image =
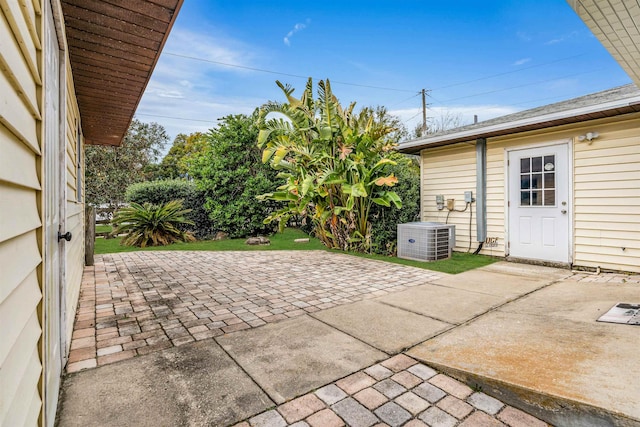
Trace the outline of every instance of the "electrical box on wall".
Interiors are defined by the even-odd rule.
[[[464,199],[465,203],[470,203],[474,202],[473,193],[472,191],[465,191],[464,194]]]
[[[442,195],[436,195],[436,199],[437,209],[440,210],[444,209],[444,196]]]

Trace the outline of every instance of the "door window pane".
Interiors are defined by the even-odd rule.
[[[556,206],[556,173],[555,155],[544,155],[546,156],[529,157],[520,159],[520,206]]]
[[[555,190],[545,190],[544,193],[544,205],[547,206],[551,206],[555,205]]]
[[[547,189],[551,189],[555,188],[555,173],[544,173],[544,188]]]
[[[542,174],[532,174],[531,179],[531,188],[534,189],[542,189]]]
[[[533,190],[531,194],[531,205],[534,206],[542,206],[543,199],[542,198],[542,191],[538,190],[538,191]]]
[[[532,172],[541,172],[542,170],[542,157],[532,157],[531,160],[532,167],[531,168]]]

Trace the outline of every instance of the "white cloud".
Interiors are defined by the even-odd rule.
[[[523,58],[518,60],[513,63],[514,66],[519,66],[531,61],[531,58]]]
[[[172,90],[165,91],[163,90],[156,90],[155,92],[157,96],[161,97],[162,98],[167,98],[180,99],[184,98],[184,96],[180,91]]]
[[[561,36],[554,39],[552,39],[546,42],[545,45],[551,45],[564,42],[570,39],[572,39],[578,36],[580,32],[576,31],[575,31],[570,32],[570,33],[562,35]]]
[[[307,24],[301,23],[296,23],[293,28],[293,29],[289,31],[283,40],[285,44],[285,45],[290,46],[291,42],[290,41],[291,37],[296,33],[305,29],[310,21],[311,20],[307,20]]]
[[[148,122],[154,121],[163,125],[172,139],[179,133],[204,132],[216,126],[218,118],[233,113],[251,113],[256,105],[260,105],[264,100],[252,99],[243,99],[226,94],[226,83],[229,73],[244,75],[251,71],[219,64],[217,62],[245,66],[253,66],[252,61],[256,56],[252,47],[233,39],[203,31],[174,29],[169,38],[136,113],[139,119]],[[194,60],[188,58],[198,58],[217,63]]]

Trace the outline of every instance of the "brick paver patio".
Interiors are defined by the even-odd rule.
[[[232,252],[185,252],[144,251],[96,256],[94,266],[85,268],[67,368],[67,372],[73,372],[244,329],[258,327],[268,323],[402,290],[429,282],[443,276],[431,271],[322,251]]]
[[[547,423],[489,396],[434,370],[405,355],[400,354],[342,379],[255,416],[233,427],[335,427],[350,426],[369,427],[373,426],[440,427],[545,427]]]

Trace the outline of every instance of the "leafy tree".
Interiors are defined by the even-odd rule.
[[[354,114],[355,102],[344,109],[332,92],[329,81],[319,81],[318,86],[318,99],[313,98],[313,84],[310,78],[300,99],[291,96],[294,90],[288,85],[277,82],[287,98],[287,103],[269,102],[261,108],[258,123],[260,130],[258,145],[264,149],[262,160],[281,172],[279,176],[287,181],[274,192],[265,194],[262,198],[287,202],[286,206],[269,216],[266,221],[279,221],[281,228],[293,215],[311,218],[316,236],[328,247],[341,249],[368,250],[371,243],[371,226],[369,214],[373,204],[401,207],[400,197],[390,189],[399,181],[394,175],[385,173],[385,165],[395,164],[390,155],[396,146],[390,136],[396,130],[385,121],[376,120],[375,110],[365,108],[358,114]],[[272,113],[279,113],[287,118],[267,117]]]
[[[187,242],[195,240],[191,233],[182,231],[179,226],[191,223],[185,216],[190,210],[184,209],[180,200],[174,200],[162,205],[154,205],[148,202],[143,205],[135,203],[120,209],[116,212],[112,221],[114,227],[113,234],[125,233],[121,244],[128,246],[137,246],[143,248],[149,246],[162,246],[177,242]]]
[[[86,168],[86,202],[97,207],[105,204],[114,209],[124,204],[126,188],[133,183],[145,181],[145,167],[157,161],[160,154],[168,139],[165,129],[157,123],[144,123],[134,118],[121,145],[117,147],[111,146],[87,146],[85,150]]]
[[[154,179],[170,179],[183,178],[187,177],[189,166],[195,156],[203,150],[206,144],[204,133],[197,132],[189,135],[181,133],[177,135],[169,151],[158,165],[154,165],[148,170]]]
[[[258,113],[251,115],[230,115],[222,118],[219,128],[210,130],[204,137],[206,144],[205,149],[192,157],[188,170],[199,188],[205,192],[206,201],[205,206],[215,231],[224,231],[232,237],[244,237],[252,235],[272,233],[275,229],[274,225],[265,224],[263,220],[277,207],[277,203],[257,200],[257,196],[275,189],[275,172],[261,162],[261,151],[256,145],[258,130],[255,124]]]

